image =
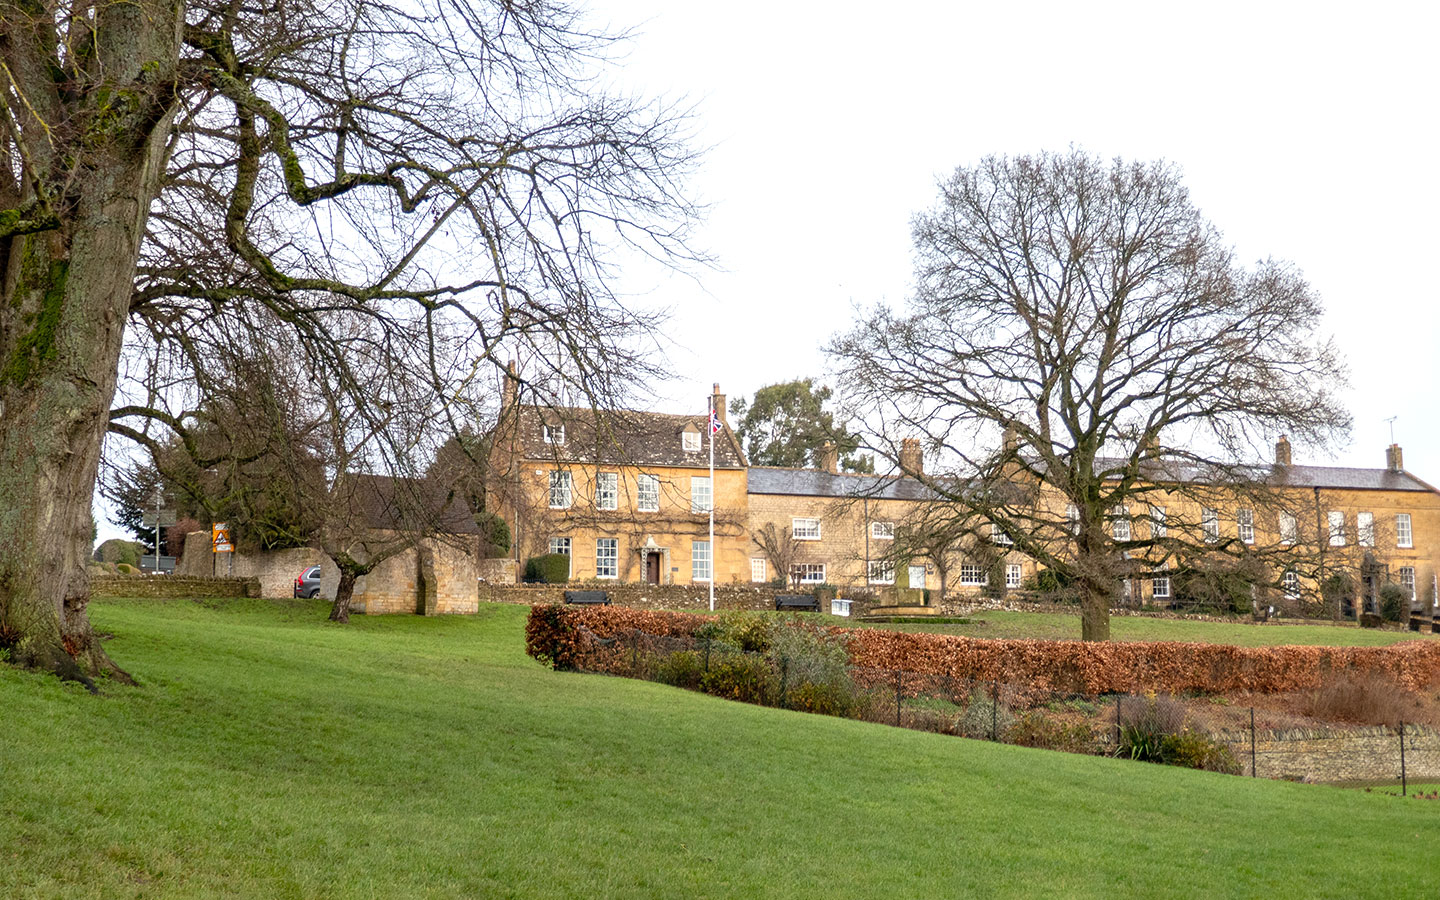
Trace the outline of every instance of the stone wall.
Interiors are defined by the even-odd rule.
[[[1327,783],[1400,781],[1401,769],[1400,736],[1389,728],[1367,728],[1344,732],[1300,732],[1290,733],[1260,732],[1256,735],[1254,761],[1257,777]],[[1440,732],[1409,724],[1406,728],[1404,759],[1406,777],[1410,783],[1440,781]],[[1249,733],[1232,733],[1222,735],[1222,742],[1228,745],[1248,776],[1251,768],[1251,746]]]
[[[566,584],[506,584],[483,583],[479,586],[480,600],[487,602],[519,603],[528,605],[540,603],[561,603],[565,590],[603,590],[608,593],[613,604],[629,608],[657,610],[709,610],[709,596],[705,585],[665,585],[574,582]],[[775,589],[767,585],[716,585],[716,610],[773,610],[776,594],[806,593]],[[857,601],[852,608],[852,615],[859,616],[869,609],[869,604]],[[821,611],[829,612],[829,599],[821,601]]]
[[[519,580],[517,576],[518,564],[516,560],[508,557],[481,559],[477,564],[477,573],[480,581],[498,584],[515,584]]]
[[[426,540],[417,547],[399,553],[386,560],[357,582],[351,608],[353,612],[365,614],[474,614],[478,609],[478,575],[474,556],[469,552],[438,540]]]
[[[94,576],[91,580],[91,591],[93,596],[116,597],[172,598],[219,597],[262,597],[260,582],[254,578],[220,578],[173,576]]]
[[[203,531],[187,534],[185,546],[192,549],[177,562],[176,575],[197,576],[210,576],[214,566],[220,575],[257,578],[261,585],[261,596],[276,599],[294,598],[294,580],[306,569],[313,565],[321,565],[320,596],[333,601],[338,585],[339,573],[333,562],[318,549],[305,547],[251,554],[236,553],[216,554],[210,552],[210,532]]]

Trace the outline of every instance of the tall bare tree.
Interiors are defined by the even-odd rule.
[[[619,302],[609,289],[610,251],[627,244],[663,261],[694,260],[685,245],[695,212],[678,187],[692,163],[676,109],[607,92],[596,78],[611,54],[612,38],[589,31],[573,8],[548,0],[350,0],[252,5],[144,0],[122,3],[0,1],[0,431],[0,604],[0,631],[17,661],[83,680],[114,668],[92,635],[86,612],[91,497],[106,429],[134,436],[172,428],[200,406],[205,383],[185,380],[205,366],[186,341],[209,323],[262,308],[363,395],[345,360],[359,342],[415,334],[430,350],[419,360],[436,396],[447,396],[526,343],[541,347],[580,396],[601,401],[648,372],[638,351],[653,320]],[[378,328],[346,332],[354,321],[329,315],[343,306]]]
[[[1266,441],[1282,433],[1321,446],[1348,428],[1349,418],[1336,397],[1345,373],[1333,345],[1315,335],[1323,311],[1318,297],[1292,265],[1268,259],[1242,267],[1217,231],[1193,205],[1173,165],[1104,160],[1076,152],[985,159],[942,182],[938,203],[912,223],[917,265],[914,295],[901,309],[880,306],[827,348],[840,369],[839,389],[887,457],[907,474],[922,479],[955,516],[998,525],[1018,550],[1075,582],[1082,592],[1082,637],[1108,639],[1110,606],[1119,582],[1140,564],[1251,549],[1232,538],[1212,537],[1200,510],[1252,495],[1283,503],[1269,466],[1244,465]],[[900,442],[917,435],[936,464],[925,472]],[[1159,529],[1146,521],[1161,497],[1183,497]]]

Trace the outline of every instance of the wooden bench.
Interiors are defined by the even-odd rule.
[[[608,592],[599,590],[579,591],[565,590],[564,595],[564,603],[576,605],[612,605]]]
[[[820,605],[818,599],[812,595],[775,595],[775,609],[779,611],[790,610],[820,612]]]

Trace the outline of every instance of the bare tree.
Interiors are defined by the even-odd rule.
[[[651,372],[643,352],[654,318],[620,303],[608,287],[612,250],[629,245],[661,261],[694,260],[685,245],[695,212],[678,188],[692,161],[676,109],[605,92],[593,76],[608,60],[613,39],[590,31],[564,2],[465,0],[261,4],[0,0],[0,373],[0,540],[11,549],[0,562],[0,630],[17,661],[83,680],[114,667],[94,639],[86,616],[91,497],[106,429],[134,437],[172,428],[203,406],[204,360],[188,340],[208,325],[259,308],[286,327],[359,398],[366,387],[345,362],[362,342],[413,336],[428,350],[415,359],[435,396],[448,396],[481,378],[494,361],[530,346],[587,400],[605,404]],[[353,309],[369,326],[330,314]]]
[[[1348,429],[1348,415],[1336,400],[1344,372],[1333,346],[1314,335],[1323,310],[1315,293],[1292,266],[1268,259],[1244,268],[1190,200],[1174,167],[1164,163],[1109,163],[1074,151],[1012,158],[990,157],[942,182],[938,204],[913,220],[917,269],[915,294],[902,309],[880,307],[827,348],[841,369],[840,390],[874,436],[873,441],[905,474],[922,479],[957,518],[985,520],[1003,529],[1019,551],[1075,581],[1082,593],[1082,637],[1101,641],[1109,636],[1109,609],[1119,582],[1141,561],[1159,568],[1176,558],[1252,549],[1214,529],[1213,509],[1283,501],[1268,466],[1245,465],[1260,444],[1282,432],[1317,445]],[[900,444],[911,434],[940,465],[927,474]],[[1168,506],[1168,520],[1152,528],[1152,509]]]
[[[778,526],[771,520],[752,533],[752,540],[766,556],[776,576],[798,587],[798,577],[794,569],[799,554],[801,542],[795,538],[788,526]]]

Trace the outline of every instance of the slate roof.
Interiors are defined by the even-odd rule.
[[[338,490],[350,492],[349,500],[352,510],[371,528],[383,530],[435,532],[449,534],[480,534],[479,530],[464,498],[457,494],[452,496],[438,481],[431,479],[416,479],[364,474],[348,474]]]
[[[931,493],[924,485],[913,479],[900,477],[850,474],[834,474],[816,470],[764,467],[750,467],[747,473],[747,491],[751,494],[767,494],[845,498],[867,497],[875,499],[919,500],[931,498]]]
[[[709,468],[709,452],[706,414],[681,415],[642,411],[601,411],[580,407],[540,407],[529,405],[519,407],[518,450],[525,459],[579,463],[691,468]],[[715,435],[715,469],[743,469],[747,465],[739,444],[727,426]],[[699,433],[702,447],[697,453],[683,450],[681,434],[687,430]],[[543,428],[547,424],[553,427],[564,425],[564,444],[545,443]]]
[[[1256,464],[1238,467],[1235,473],[1277,487],[1434,492],[1435,488],[1407,472],[1393,472],[1384,468],[1365,468],[1295,465],[1287,466]],[[1167,459],[1142,465],[1141,471],[1153,481],[1201,483],[1207,480],[1204,476],[1207,470],[1189,461]],[[1096,469],[1121,467],[1124,461],[1115,459],[1096,459]],[[1221,483],[1226,479],[1216,466],[1214,480]]]

